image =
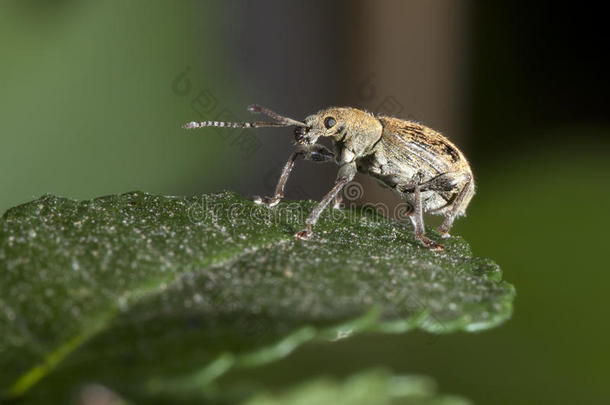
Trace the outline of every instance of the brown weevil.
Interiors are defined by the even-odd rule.
[[[285,185],[296,160],[300,158],[317,162],[335,162],[339,167],[335,184],[308,216],[305,229],[295,234],[296,239],[308,239],[313,233],[313,228],[322,212],[332,201],[340,201],[340,194],[344,186],[352,180],[357,172],[369,175],[392,190],[407,202],[409,209],[408,215],[414,227],[414,235],[425,246],[434,250],[442,250],[443,246],[426,237],[422,214],[427,213],[445,216],[438,230],[443,237],[447,237],[456,217],[464,215],[467,207],[475,192],[474,180],[470,166],[463,154],[453,143],[436,131],[416,122],[385,116],[377,116],[365,111],[348,107],[333,107],[322,110],[300,121],[285,117],[258,105],[248,106],[249,112],[266,114],[274,122],[224,122],[214,121],[192,122],[183,125],[187,129],[206,127],[248,128],[294,126],[297,149],[290,157],[284,167],[273,196],[255,199],[259,203],[274,206],[283,198]],[[321,137],[330,137],[333,142],[333,152],[316,141]]]

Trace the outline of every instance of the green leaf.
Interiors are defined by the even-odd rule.
[[[295,241],[292,234],[299,229],[316,202],[285,202],[272,209],[256,205],[230,192],[186,198],[156,196],[136,192],[79,202],[50,195],[7,211],[0,223],[0,389],[7,398],[25,394],[65,396],[84,383],[96,381],[131,397],[148,395],[191,379],[203,387],[233,367],[255,366],[285,356],[299,345],[314,338],[338,340],[359,331],[403,332],[416,327],[435,333],[491,328],[510,317],[515,289],[501,279],[500,268],[490,260],[474,257],[465,241],[456,236],[445,241],[445,253],[432,252],[420,246],[406,227],[366,210],[326,210],[316,229],[316,237],[309,241]]]
[[[381,370],[373,370],[354,375],[341,382],[328,378],[320,379],[305,383],[280,395],[261,394],[247,401],[242,405],[298,405],[321,404],[368,405],[372,404],[381,405],[470,405],[470,401],[456,396],[442,395],[436,393],[436,385],[430,378],[418,376],[393,376]]]

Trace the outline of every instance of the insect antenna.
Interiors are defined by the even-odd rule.
[[[287,126],[295,125],[293,126],[308,127],[305,123],[283,116],[267,108],[254,104],[247,107],[248,111],[254,113],[262,113],[266,115],[274,120],[279,123],[283,123]]]
[[[260,121],[248,122],[237,122],[215,121],[189,122],[183,125],[183,129],[190,129],[208,127],[244,128],[275,127],[297,126],[306,127],[305,123],[282,116],[266,108],[256,105],[252,105],[248,107],[248,111],[254,113],[262,113],[272,118],[276,122],[264,122]]]
[[[183,129],[190,129],[208,127],[214,127],[237,128],[247,128],[270,127],[283,127],[290,126],[282,123],[272,122],[236,122],[214,121],[203,121],[199,122],[189,122],[183,125]]]

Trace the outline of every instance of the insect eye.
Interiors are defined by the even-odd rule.
[[[328,129],[329,129],[336,125],[336,121],[335,118],[331,117],[327,117],[324,121],[324,126]]]

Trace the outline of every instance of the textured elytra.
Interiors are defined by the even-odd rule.
[[[422,248],[404,225],[361,210],[327,210],[316,228],[316,237],[310,241],[294,241],[292,234],[301,227],[314,202],[282,203],[270,210],[228,192],[188,198],[154,196],[136,192],[81,202],[49,196],[9,210],[0,221],[0,385],[3,395],[67,395],[71,388],[87,381],[99,381],[135,396],[148,394],[155,382],[195,373],[203,373],[223,355],[230,354],[221,373],[237,365],[251,366],[286,355],[297,345],[314,338],[336,339],[361,330],[402,331],[417,327],[433,332],[446,333],[457,330],[475,330],[495,326],[510,316],[515,289],[501,280],[500,268],[490,260],[473,257],[467,244],[459,236],[445,241],[446,251],[438,254]]]

